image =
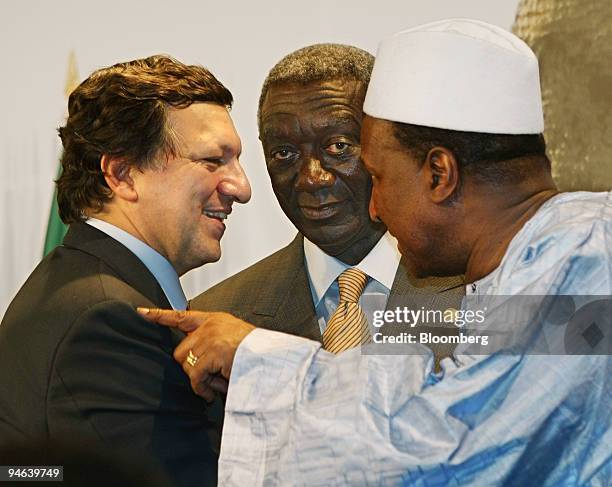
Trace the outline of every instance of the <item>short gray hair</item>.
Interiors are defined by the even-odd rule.
[[[280,84],[293,83],[308,84],[312,82],[337,80],[346,81],[359,81],[368,85],[374,62],[374,56],[364,50],[353,46],[331,43],[322,43],[308,46],[295,51],[282,58],[270,71],[264,82],[259,100],[258,111],[258,127],[261,127],[261,110],[266,96],[271,86]]]

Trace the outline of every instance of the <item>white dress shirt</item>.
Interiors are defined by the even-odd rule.
[[[159,284],[173,309],[178,310],[185,310],[187,306],[187,301],[181,286],[178,275],[173,267],[168,260],[155,250],[134,236],[112,224],[95,218],[89,218],[86,223],[96,228],[116,240],[138,257],[153,275]]]
[[[321,333],[325,330],[328,320],[338,306],[339,298],[339,288],[336,280],[341,273],[347,269],[353,267],[357,268],[370,277],[359,302],[370,324],[372,315],[375,310],[384,310],[389,296],[401,257],[397,247],[397,240],[387,232],[381,238],[374,247],[363,260],[354,266],[348,265],[336,258],[327,254],[308,239],[304,238],[304,249],[306,269],[309,279],[313,302]]]

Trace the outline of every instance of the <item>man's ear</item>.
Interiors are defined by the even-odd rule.
[[[424,165],[425,175],[430,183],[430,197],[434,203],[442,203],[449,200],[458,189],[459,185],[459,171],[458,164],[453,152],[444,147],[434,147],[428,153]]]
[[[124,200],[132,202],[136,202],[138,198],[133,179],[131,175],[134,167],[128,164],[123,160],[106,155],[103,155],[100,162],[101,169],[108,186],[114,195]]]

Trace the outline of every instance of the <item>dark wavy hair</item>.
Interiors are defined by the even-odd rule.
[[[184,108],[196,102],[210,102],[230,108],[233,101],[232,94],[208,70],[201,66],[184,64],[168,56],[157,55],[121,63],[95,71],[70,94],[68,108],[69,112],[66,125],[58,129],[63,147],[61,161],[62,171],[56,182],[60,217],[66,223],[84,220],[86,209],[100,210],[112,195],[101,172],[100,161],[103,155],[121,159],[128,165],[142,169],[154,167],[160,155],[176,155],[175,142],[171,128],[167,126],[167,111],[169,107]]]

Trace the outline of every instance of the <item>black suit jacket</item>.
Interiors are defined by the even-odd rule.
[[[210,311],[222,311],[229,312],[245,320],[258,326],[321,341],[321,334],[313,302],[303,249],[303,236],[299,233],[290,244],[246,269],[220,283],[193,299],[190,305],[191,309]],[[465,292],[462,276],[439,278],[416,279],[408,274],[402,261],[400,262],[392,286],[386,308],[405,307],[418,309],[422,306],[431,309],[459,308]],[[384,328],[394,334],[400,331],[405,331],[405,327],[390,327]],[[453,350],[442,351],[447,355]]]
[[[177,485],[216,485],[216,477],[222,407],[218,402],[210,406],[193,394],[189,382],[180,365],[173,360],[172,352],[183,336],[180,332],[146,322],[135,311],[136,306],[171,308],[156,280],[140,260],[120,243],[85,223],[71,224],[63,244],[45,258],[32,273],[11,304],[0,326],[0,444],[16,440],[38,439],[83,441],[118,451],[135,452],[159,465]]]

